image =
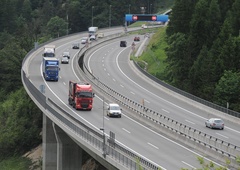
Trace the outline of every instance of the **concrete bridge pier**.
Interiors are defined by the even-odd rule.
[[[44,114],[43,115],[43,170],[81,170],[82,164],[82,150],[65,132],[59,127],[55,124]]]

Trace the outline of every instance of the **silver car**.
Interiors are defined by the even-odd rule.
[[[121,112],[122,110],[118,104],[114,103],[110,103],[108,106],[107,111],[107,116],[112,117],[117,117],[121,118]]]
[[[222,129],[223,131],[224,127],[224,121],[218,118],[211,118],[205,121],[206,128],[207,127],[211,128]]]
[[[61,63],[64,64],[68,64],[69,62],[69,61],[68,57],[64,56],[63,56],[61,60]]]

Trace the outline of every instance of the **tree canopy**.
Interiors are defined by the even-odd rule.
[[[221,1],[215,0],[196,0],[192,1],[176,0],[170,16],[170,23],[167,29],[167,41],[169,46],[166,50],[167,54],[167,62],[168,66],[166,70],[167,76],[167,82],[183,90],[202,98],[220,105],[226,107],[226,103],[229,103],[229,109],[234,110],[239,112],[240,99],[239,90],[235,88],[237,82],[239,78],[240,66],[239,68],[240,57],[239,55],[240,51],[239,42],[240,14],[239,10],[240,6],[240,0]],[[236,82],[231,81],[234,77]],[[225,86],[228,81],[228,88]]]

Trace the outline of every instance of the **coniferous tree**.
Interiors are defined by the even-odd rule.
[[[223,75],[220,79],[216,86],[216,88],[214,92],[214,102],[224,107],[226,107],[227,103],[229,103],[229,109],[234,110],[240,110],[240,105],[239,107],[240,100],[239,95],[240,97],[240,87],[239,89],[240,83],[240,72],[226,71],[225,71]]]
[[[175,33],[180,32],[186,34],[188,34],[190,30],[190,23],[196,2],[197,1],[187,0],[175,0],[175,3],[173,7],[171,15],[169,17],[170,21],[169,25],[167,29],[167,35],[170,36]]]

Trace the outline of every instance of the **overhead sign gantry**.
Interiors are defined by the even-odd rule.
[[[126,14],[125,17],[125,21],[156,21],[167,22],[168,20],[168,15],[164,15],[148,14]]]

